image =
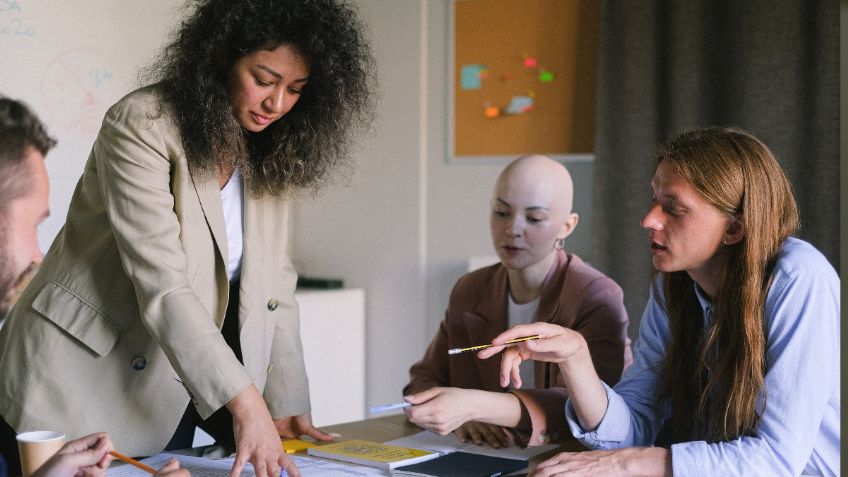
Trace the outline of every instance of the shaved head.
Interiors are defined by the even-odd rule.
[[[493,198],[497,198],[498,190],[502,188],[519,188],[536,190],[538,194],[546,196],[545,202],[549,202],[565,215],[571,213],[573,202],[573,183],[569,171],[560,163],[542,155],[527,155],[519,158],[511,162],[500,174],[495,186]]]
[[[547,275],[557,250],[563,248],[565,238],[572,233],[578,222],[578,215],[572,212],[573,186],[570,174],[562,164],[542,155],[522,156],[513,161],[501,172],[494,186],[491,204],[490,229],[493,244],[502,264],[509,272],[512,280],[522,276],[536,278],[527,280],[522,279],[523,283],[538,282]]]

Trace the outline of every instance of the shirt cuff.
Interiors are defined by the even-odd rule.
[[[608,403],[603,417],[597,429],[593,431],[587,432],[581,426],[574,410],[571,398],[565,404],[565,414],[568,425],[573,435],[585,446],[592,449],[612,449],[628,446],[627,438],[630,433],[630,418],[629,409],[621,396],[616,393],[605,383],[601,382],[606,391]]]
[[[704,459],[699,459],[698,456],[704,456],[707,443],[704,441],[693,441],[674,444],[669,448],[672,455],[672,475],[686,475],[693,472],[693,469],[698,469],[698,474],[707,477],[711,477],[713,474],[711,465],[704,465]]]

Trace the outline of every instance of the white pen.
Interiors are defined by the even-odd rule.
[[[412,404],[408,402],[397,402],[399,403],[383,404],[385,405],[374,406],[369,409],[371,413],[378,413],[385,412],[393,410],[402,409],[412,406]]]

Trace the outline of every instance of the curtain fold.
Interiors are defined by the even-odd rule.
[[[821,250],[838,271],[839,255],[839,5],[836,0],[822,1],[789,0],[778,2],[759,0],[741,2],[694,0],[666,1],[604,1],[601,6],[594,203],[595,263],[624,288],[626,306],[631,317],[631,337],[635,334],[648,295],[651,266],[646,232],[638,223],[650,204],[650,182],[654,169],[653,153],[658,143],[685,128],[713,125],[742,127],[752,132],[772,149],[791,181],[801,213],[801,229],[798,235]]]

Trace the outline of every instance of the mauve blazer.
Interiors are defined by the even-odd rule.
[[[485,360],[478,359],[475,352],[448,356],[449,349],[488,343],[508,327],[508,271],[499,263],[464,275],[458,280],[451,294],[445,318],[422,359],[410,368],[410,381],[403,389],[404,396],[438,386],[446,386],[502,392],[508,391],[499,384],[501,358],[497,355]],[[546,278],[535,320],[556,324],[580,332],[586,339],[594,365],[600,377],[611,386],[619,380],[623,371],[633,360],[627,335],[628,317],[624,307],[622,290],[613,280],[585,263],[578,256],[557,251],[555,263]],[[522,445],[541,445],[571,438],[564,414],[564,407],[568,395],[556,363],[534,362],[535,387],[510,391],[518,397],[531,425],[531,429],[514,429],[517,442]]]
[[[244,193],[244,253],[240,284],[239,325],[244,364],[240,364],[220,333],[228,301],[227,240],[217,175],[190,172],[177,125],[167,108],[160,109],[155,85],[129,94],[109,109],[72,199],[65,226],[54,241],[38,273],[9,316],[0,333],[0,414],[16,430],[55,429],[72,439],[94,431],[109,431],[117,449],[131,455],[154,455],[167,445],[191,398],[204,419],[252,383],[259,387],[274,418],[309,413],[308,385],[303,359],[295,294],[296,274],[287,256],[287,208],[284,200],[269,196],[258,197]]]

